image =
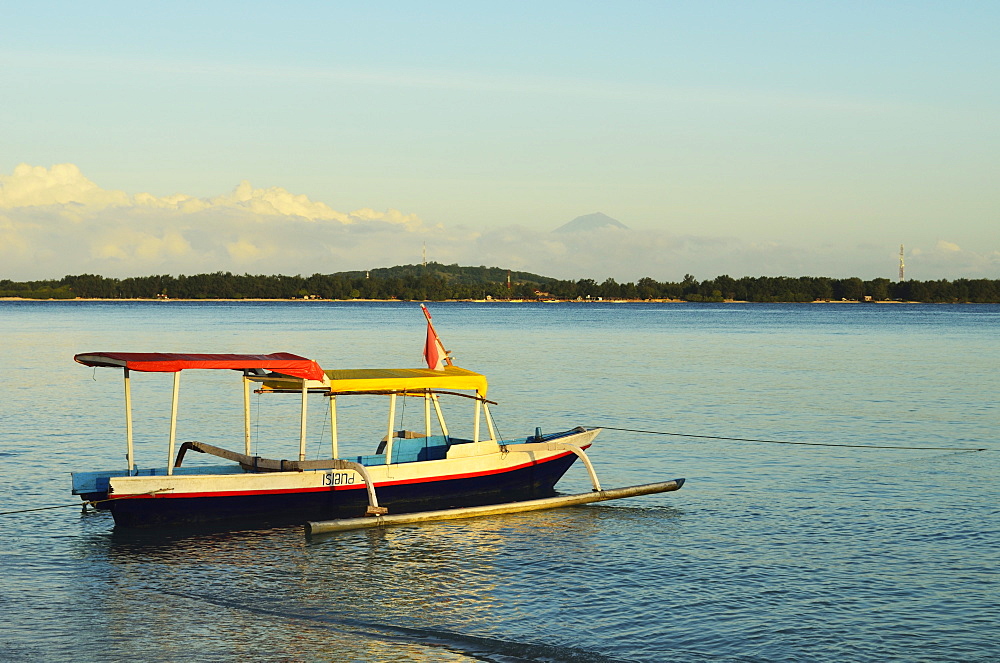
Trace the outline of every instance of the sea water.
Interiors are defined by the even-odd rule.
[[[988,305],[493,303],[431,304],[435,324],[458,365],[487,374],[499,432],[506,439],[581,425],[606,427],[589,453],[605,488],[685,477],[679,492],[566,509],[309,537],[298,527],[216,533],[119,531],[107,513],[82,512],[70,492],[70,473],[124,466],[124,421],[121,372],[74,365],[72,355],[91,351],[292,352],[317,359],[325,368],[420,367],[425,323],[416,303],[250,302],[0,302],[0,497],[0,659],[6,660],[665,661],[992,661],[1000,658],[1000,408],[1000,307]],[[178,440],[197,439],[239,450],[243,444],[242,395],[235,372],[183,372]],[[137,464],[164,466],[172,377],[133,373]],[[298,446],[298,398],[254,397],[254,451],[293,458]],[[343,401],[343,450],[370,454],[386,427],[384,404]],[[321,398],[310,402],[309,455],[329,454],[329,433]],[[588,491],[590,479],[578,462],[558,486],[563,493]],[[775,444],[988,448],[980,452]],[[421,408],[399,411],[401,427],[421,429]]]

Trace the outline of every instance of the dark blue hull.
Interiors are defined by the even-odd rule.
[[[228,526],[261,527],[302,524],[312,521],[358,517],[365,515],[368,502],[364,485],[287,493],[173,498],[160,496],[115,500],[107,503],[118,526],[133,528],[224,524]],[[550,460],[500,473],[464,478],[430,480],[417,483],[377,486],[378,503],[393,514],[520,501],[555,495],[554,487],[577,458],[573,453]]]

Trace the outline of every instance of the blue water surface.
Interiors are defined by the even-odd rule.
[[[686,477],[679,492],[560,510],[309,537],[299,527],[218,533],[118,531],[109,516],[71,507],[21,513],[11,511],[71,504],[69,473],[125,465],[121,373],[76,365],[71,356],[90,351],[291,352],[315,358],[326,368],[419,367],[425,324],[417,304],[303,302],[0,302],[4,386],[0,398],[0,528],[0,660],[224,660],[228,659],[422,661],[989,661],[1000,659],[1000,442],[1000,305],[816,304],[431,303],[435,324],[459,365],[487,374],[499,432],[506,438],[581,425],[605,426],[590,453],[605,488]],[[182,375],[180,437],[241,448],[242,395],[236,373],[187,371]],[[165,464],[171,377],[133,374],[138,463],[147,466]],[[298,398],[255,397],[254,446],[263,455],[288,456],[298,445]],[[345,402],[340,411],[344,445],[365,454],[385,432],[383,404]],[[329,431],[321,398],[310,404],[310,457],[329,453]],[[588,475],[578,463],[558,487],[566,493],[589,490]],[[947,448],[915,450],[793,445],[716,438],[843,445]],[[419,427],[420,408],[402,409],[400,426]],[[449,423],[469,415],[459,407]]]

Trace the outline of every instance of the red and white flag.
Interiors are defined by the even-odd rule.
[[[431,322],[431,317],[425,305],[420,305],[427,319],[428,324],[424,352],[424,357],[427,363],[428,368],[434,370],[443,370],[446,362],[450,365],[450,360]]]

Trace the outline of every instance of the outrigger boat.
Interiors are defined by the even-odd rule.
[[[73,493],[99,509],[109,509],[117,526],[133,528],[208,524],[257,527],[297,524],[319,531],[428,520],[435,512],[446,518],[478,515],[476,509],[510,505],[509,511],[561,506],[554,487],[578,457],[585,463],[595,490],[582,496],[587,502],[678,489],[683,479],[627,489],[628,495],[602,490],[586,452],[601,429],[584,427],[544,434],[538,429],[531,435],[515,440],[500,440],[489,409],[486,377],[453,365],[437,336],[425,307],[428,322],[427,369],[324,370],[313,360],[287,353],[259,355],[96,352],[77,354],[74,359],[85,366],[122,368],[124,375],[127,467],[117,471],[73,473]],[[195,441],[176,443],[179,384],[182,370],[237,370],[242,374],[244,421],[242,453]],[[131,372],[174,373],[166,467],[140,469],[135,463],[131,396]],[[257,394],[293,393],[302,396],[298,454],[296,459],[271,459],[252,454],[250,404],[251,385],[257,383]],[[360,395],[379,395],[388,398],[388,423],[383,441],[366,455],[341,455],[337,423],[337,400]],[[310,394],[321,394],[329,402],[330,458],[306,459],[307,401]],[[473,411],[472,438],[461,438],[450,434],[439,400],[441,396],[470,399]],[[398,399],[415,398],[423,402],[422,432],[395,430]],[[188,452],[199,452],[225,460],[227,464],[183,465]]]

